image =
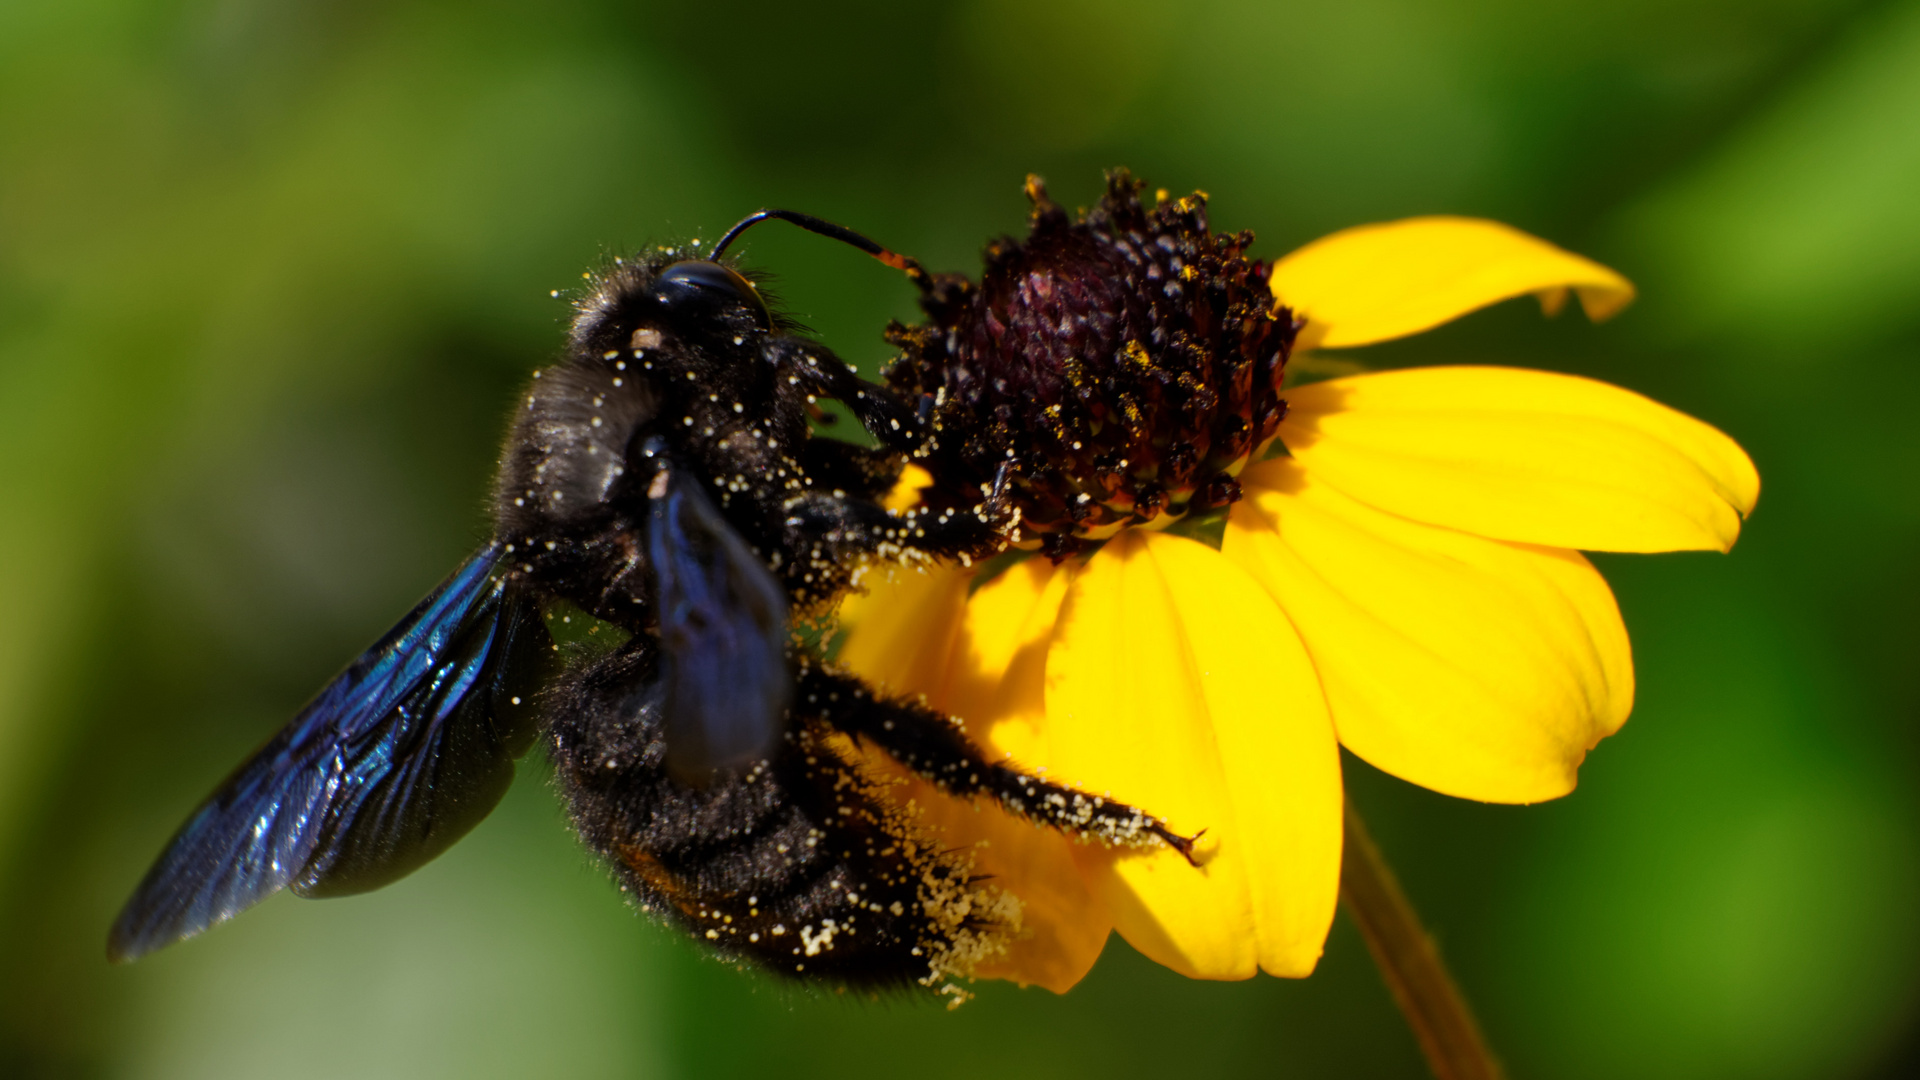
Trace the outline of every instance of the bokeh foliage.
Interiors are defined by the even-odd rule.
[[[1041,171],[1068,205],[1091,200],[1102,168],[1125,163],[1160,186],[1211,191],[1217,226],[1257,229],[1270,256],[1342,225],[1433,211],[1495,216],[1612,263],[1643,286],[1641,304],[1601,328],[1510,304],[1414,340],[1353,355],[1363,363],[1504,362],[1592,373],[1721,424],[1754,453],[1767,489],[1735,554],[1603,558],[1636,640],[1642,689],[1634,721],[1592,756],[1572,797],[1536,808],[1487,807],[1439,798],[1349,762],[1349,781],[1519,1077],[1817,1077],[1902,1075],[1919,1066],[1920,772],[1920,543],[1920,364],[1920,3],[1676,0],[1541,5],[1514,0],[1321,0],[1315,3],[986,0],[950,5],[301,0],[17,0],[0,6],[0,871],[0,1073],[31,1077],[960,1075],[1418,1075],[1417,1055],[1352,932],[1340,925],[1313,980],[1190,984],[1113,945],[1088,983],[1064,998],[992,984],[960,1012],[795,993],[727,969],[628,913],[568,835],[535,762],[499,812],[450,855],[384,893],[321,904],[280,898],[206,938],[122,970],[101,959],[105,926],[144,866],[198,796],[475,543],[504,406],[528,369],[554,355],[567,309],[549,296],[609,252],[715,231],[760,205],[788,205],[849,223],[940,268],[972,268],[984,237],[1022,226],[1021,176]],[[877,366],[883,320],[912,315],[910,289],[851,251],[769,228],[748,249],[800,314],[849,359]]]

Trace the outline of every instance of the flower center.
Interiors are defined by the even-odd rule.
[[[933,509],[970,509],[1005,472],[1022,515],[1018,542],[1059,558],[1131,526],[1161,527],[1192,511],[1221,507],[1241,497],[1236,474],[1272,439],[1286,408],[1278,390],[1299,323],[1273,300],[1265,264],[1242,257],[1253,234],[1215,235],[1208,228],[1204,193],[1143,207],[1139,181],[1116,169],[1098,206],[1074,220],[1050,201],[1037,177],[1026,186],[1033,203],[1031,233],[1024,243],[1006,237],[989,245],[981,283],[941,274],[924,304],[929,320],[911,327],[893,324],[887,336],[903,352],[886,376],[896,391],[931,397],[933,436],[917,456],[935,480],[921,497]]]

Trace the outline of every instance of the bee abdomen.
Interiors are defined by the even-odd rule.
[[[592,848],[610,861],[620,883],[642,910],[675,924],[725,954],[795,980],[835,982],[856,988],[924,987],[957,994],[950,980],[1003,949],[1019,922],[1017,902],[989,883],[974,881],[968,855],[939,849],[855,762],[851,745],[818,722],[795,721],[795,735],[772,761],[697,789],[675,782],[665,770],[652,646],[640,645],[586,670],[574,679],[551,735],[558,779],[576,827]]]

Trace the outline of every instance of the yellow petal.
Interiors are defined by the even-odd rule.
[[[1321,677],[1341,743],[1382,770],[1445,794],[1496,802],[1532,802],[1567,794],[1586,751],[1625,722],[1632,703],[1633,673],[1627,636],[1611,592],[1599,574],[1577,552],[1495,541],[1386,514],[1315,481],[1315,474],[1283,458],[1250,468],[1241,477],[1247,497],[1232,509],[1222,551],[1263,585],[1299,629]]]
[[[898,570],[870,581],[868,593],[847,598],[839,618],[845,638],[837,660],[864,678],[892,694],[923,698],[930,707],[961,718],[971,739],[997,757],[1010,758],[1030,769],[1046,766],[1045,747],[1039,731],[1044,721],[1044,674],[1047,649],[1068,580],[1045,558],[1033,558],[1015,564],[968,595],[973,573],[944,567],[926,573]]]
[[[1381,510],[1499,539],[1567,548],[1640,552],[1730,548],[1759,494],[1759,477],[1747,455],[1730,438],[1708,425],[1626,390],[1588,379],[1529,370],[1486,367],[1432,367],[1346,377],[1294,389],[1279,434],[1295,461],[1315,478]]]
[[[977,806],[953,799],[927,798],[932,811],[923,819],[947,844],[973,848],[976,872],[1007,888],[1021,900],[1021,929],[1003,954],[987,959],[973,972],[981,978],[1001,978],[1064,993],[1084,978],[1098,960],[1114,924],[1111,915],[1075,863],[1075,841],[1055,830],[1038,827],[983,799]],[[936,795],[923,781],[922,791]]]
[[[1551,315],[1563,303],[1569,287],[1577,292],[1588,315],[1598,321],[1615,313],[1633,299],[1633,285],[1612,270],[1511,227],[1483,219],[1436,216],[1349,228],[1317,240],[1280,259],[1272,269],[1271,284],[1275,297],[1309,319],[1301,343],[1330,348],[1359,346],[1420,332],[1497,302],[1533,292]]]
[[[1121,534],[1094,555],[1070,586],[1047,665],[1047,736],[1053,777],[1142,807],[1188,835],[1204,830],[1197,869],[1171,849],[1076,849],[1125,938],[1148,957],[1194,978],[1247,978],[1257,969],[1289,977],[1309,974],[1321,953],[1337,895],[1341,833],[1341,784],[1336,743],[1316,675],[1294,629],[1252,578],[1211,548],[1187,539],[1136,531]]]
[[[962,717],[969,735],[979,745],[1030,768],[1046,764],[1032,756],[1045,750],[1036,733],[1043,720],[1045,653],[1067,580],[1043,558],[1015,565],[967,597],[972,573],[942,569],[923,574],[903,570],[871,582],[869,594],[850,597],[841,614],[847,638],[838,659],[871,682],[900,696],[924,695],[928,706]],[[897,797],[918,806],[920,826],[935,834],[942,847],[972,851],[976,873],[990,877],[1022,900],[1022,928],[1005,953],[982,964],[974,974],[1042,986],[1062,994],[1089,972],[1103,948],[1113,922],[1076,865],[1071,838],[1006,813],[988,799],[977,803],[947,797],[879,752],[869,750],[869,759],[901,784]]]
[[[861,747],[875,773],[895,784],[890,793],[897,804],[910,806],[916,823],[943,850],[966,852],[973,861],[972,872],[1008,890],[1021,900],[1021,925],[1001,954],[987,958],[970,973],[978,978],[1000,978],[1065,994],[1094,967],[1112,928],[1112,918],[1075,863],[1074,842],[1059,832],[1034,825],[1003,810],[991,800],[968,801],[949,797],[870,745]]]
[[[931,698],[940,692],[961,625],[971,573],[957,568],[939,567],[925,571],[902,567],[883,567],[868,575],[863,582],[866,591],[849,595],[836,614],[842,641],[837,660],[877,686],[908,697],[924,693]]]
[[[1048,762],[1044,736],[1046,659],[1057,616],[1066,592],[1069,575],[1059,571],[1044,557],[1022,561],[977,589],[969,599],[949,685],[939,707],[964,719],[969,736],[982,746],[1031,770],[1045,768]]]
[[[930,472],[920,465],[911,462],[905,465],[895,485],[881,501],[882,507],[893,512],[909,509],[919,504],[922,491],[934,482]]]

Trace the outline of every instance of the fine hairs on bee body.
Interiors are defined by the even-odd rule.
[[[1141,809],[1067,789],[985,756],[947,715],[881,694],[796,641],[792,627],[830,612],[863,564],[971,559],[1002,550],[1020,523],[999,476],[968,506],[891,513],[878,502],[928,437],[929,404],[870,383],[771,309],[753,284],[721,256],[741,229],[774,217],[854,245],[931,287],[920,267],[843,228],[787,211],[764,211],[743,221],[707,255],[668,247],[613,264],[579,298],[565,359],[535,374],[517,402],[494,493],[494,539],[322,693],[195,811],[142,882],[112,930],[109,955],[126,960],[209,928],[284,887],[306,896],[340,895],[385,885],[439,854],[495,806],[527,746],[544,742],[575,827],[641,907],[727,955],[795,979],[860,987],[923,986],[944,991],[1018,931],[1018,902],[991,882],[974,879],[968,852],[941,849],[861,763],[862,748],[877,748],[957,798],[988,797],[1036,822],[1109,843],[1191,845]],[[570,661],[546,628],[567,607],[593,616],[624,641]],[[813,436],[808,418],[820,398],[839,400],[881,443],[873,449]]]

